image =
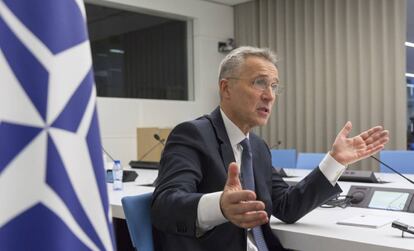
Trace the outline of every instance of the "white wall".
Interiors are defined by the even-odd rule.
[[[224,41],[228,38],[234,37],[233,14],[233,8],[228,6],[213,3],[199,0],[95,0],[87,2],[115,7],[119,4],[123,7],[144,9],[150,12],[159,12],[186,17],[193,20],[194,62],[194,83],[195,93],[193,101],[174,101],[139,99],[98,98],[98,111],[102,141],[104,147],[113,157],[121,160],[125,166],[130,160],[136,159],[137,148],[136,143],[136,127],[173,127],[180,122],[192,119],[209,112],[219,103],[217,77],[218,66],[224,55],[217,52],[218,41]]]

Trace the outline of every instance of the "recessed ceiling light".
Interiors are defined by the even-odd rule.
[[[414,43],[410,42],[405,42],[405,46],[410,47],[414,47]]]
[[[109,52],[114,53],[120,54],[124,54],[124,50],[118,49],[110,49]]]

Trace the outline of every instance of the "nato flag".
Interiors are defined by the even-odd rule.
[[[96,93],[93,76],[89,42],[86,27],[86,19],[83,0],[0,0],[0,250],[114,250],[114,243],[105,180],[96,106]]]

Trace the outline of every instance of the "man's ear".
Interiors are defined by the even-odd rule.
[[[221,98],[225,99],[229,97],[230,95],[231,84],[230,83],[228,79],[223,78],[223,79],[220,80],[219,85],[220,94]]]

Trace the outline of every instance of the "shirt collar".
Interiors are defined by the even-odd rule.
[[[248,139],[249,137],[249,132],[246,136],[229,118],[228,118],[224,111],[220,108],[220,110],[223,120],[225,128],[231,144],[232,146],[236,146],[243,140],[247,137]]]

